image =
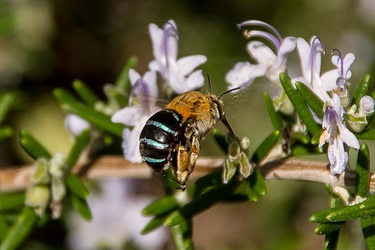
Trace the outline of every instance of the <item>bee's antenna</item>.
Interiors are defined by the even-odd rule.
[[[240,85],[239,87],[233,88],[225,91],[217,97],[221,98],[223,95],[224,95],[231,92],[242,89],[242,88]]]
[[[207,73],[207,77],[209,86],[209,92],[212,93],[212,86],[211,81],[211,77],[209,73]]]

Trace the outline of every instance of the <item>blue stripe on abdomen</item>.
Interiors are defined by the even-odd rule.
[[[146,125],[151,125],[156,127],[170,134],[174,134],[176,132],[174,131],[168,127],[161,123],[153,120],[148,120],[146,123]]]
[[[166,149],[170,146],[167,144],[161,143],[152,139],[146,138],[141,138],[140,141],[141,142],[153,147],[157,148],[158,149]]]

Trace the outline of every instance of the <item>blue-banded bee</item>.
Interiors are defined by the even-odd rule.
[[[221,120],[228,129],[230,133],[234,134],[228,122],[225,117],[224,104],[220,96],[239,88],[229,90],[218,96],[214,95],[211,91],[205,94],[195,91],[190,91],[180,95],[175,98],[162,110],[156,113],[148,119],[140,135],[140,154],[144,160],[155,172],[164,174],[169,167],[172,167],[175,176],[179,185],[183,191],[186,187],[186,183],[196,164],[200,148],[199,140],[203,140],[211,128],[214,127],[217,121]]]

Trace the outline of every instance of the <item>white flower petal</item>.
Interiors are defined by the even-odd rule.
[[[65,126],[69,133],[76,137],[82,133],[84,129],[89,129],[91,128],[91,124],[82,118],[74,114],[68,114],[65,119]]]
[[[140,163],[143,161],[139,151],[139,138],[141,130],[143,127],[139,130],[139,126],[135,126],[132,130],[125,128],[123,132],[123,142],[122,146],[124,151],[124,155],[127,160],[132,162],[135,163]]]
[[[235,64],[232,70],[229,71],[226,76],[226,81],[232,86],[228,87],[231,88],[241,86],[245,87],[246,86],[250,85],[255,78],[262,76],[266,73],[267,67],[266,65],[255,65],[251,64],[248,62],[240,62],[236,64]]]
[[[186,91],[194,90],[200,88],[204,85],[204,78],[202,74],[202,70],[197,70],[188,76],[186,80],[186,85],[188,86],[188,90]]]
[[[310,46],[308,42],[302,38],[298,38],[297,41],[297,48],[301,63],[302,71],[304,78],[308,80],[311,78],[311,70],[309,66],[310,48]]]
[[[283,64],[285,64],[286,60],[287,54],[291,52],[296,48],[297,40],[295,37],[286,37],[283,41],[278,52],[277,59],[277,65],[279,66]]]
[[[186,84],[186,78],[183,76],[174,72],[169,72],[168,79],[167,79],[169,84],[174,91],[175,92],[178,94],[179,94],[183,93],[187,91],[188,87]]]
[[[177,42],[178,37],[177,30],[177,26],[174,20],[170,19],[169,21],[168,19],[168,23],[172,25],[174,29],[174,32],[176,32],[176,34],[171,34],[173,35],[168,34],[167,47],[167,52],[169,60],[176,61],[178,53],[178,40]]]
[[[160,73],[163,76],[161,77],[165,77],[167,72],[167,70],[165,66],[159,61],[158,60],[154,60],[149,63],[149,69]]]
[[[343,142],[347,145],[352,148],[359,149],[360,145],[359,146],[359,142],[355,135],[348,129],[343,125],[342,125],[340,126],[339,127],[340,131],[340,135],[339,135]]]
[[[154,97],[155,99],[158,95],[158,91],[157,80],[156,72],[154,71],[150,71],[146,72],[143,78],[147,84],[147,85],[149,92],[149,97]]]
[[[149,23],[149,33],[152,41],[153,51],[154,57],[159,60],[161,60],[163,55],[162,55],[161,51],[162,46],[163,30],[159,28],[156,24],[151,23],[150,25]]]
[[[274,52],[267,46],[263,43],[258,41],[255,41],[248,43],[247,48],[248,51],[252,58],[253,58],[260,64],[264,64],[269,66],[275,63],[276,61],[276,56]]]
[[[117,111],[112,115],[111,120],[112,122],[117,123],[121,123],[130,126],[134,126],[138,120],[142,117],[142,108],[138,105],[136,106],[132,106],[126,107],[122,109]]]
[[[337,88],[336,81],[338,77],[338,70],[336,69],[332,70],[331,70],[325,73],[321,76],[321,80],[325,89],[329,92]]]
[[[204,63],[207,61],[207,57],[202,55],[191,55],[193,56],[189,56],[181,58],[177,61],[177,66],[181,75],[185,76],[191,73],[195,68]]]
[[[141,78],[141,76],[136,70],[132,69],[130,69],[129,72],[129,78],[131,82],[132,86],[134,86],[134,85],[137,81],[137,80]]]
[[[345,171],[347,163],[348,163],[348,154],[344,149],[343,143],[340,139],[339,137],[329,144],[328,149],[328,156],[330,164],[330,170],[332,175],[335,175],[343,173]]]
[[[355,60],[355,55],[353,53],[349,53],[345,56],[344,60],[343,71],[344,77],[351,78],[347,76],[347,74],[349,71],[351,67]]]

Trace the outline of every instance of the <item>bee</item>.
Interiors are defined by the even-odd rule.
[[[234,135],[233,131],[228,122],[225,116],[224,103],[221,97],[227,93],[240,88],[236,88],[227,91],[217,96],[210,91],[206,94],[196,91],[190,91],[182,94],[174,98],[170,103],[166,105],[165,109],[158,112],[151,116],[147,121],[140,134],[140,153],[144,161],[152,168],[154,172],[164,174],[169,167],[173,167],[173,172],[179,185],[180,189],[185,190],[187,181],[190,175],[194,170],[200,149],[200,140],[204,140],[210,129],[214,127],[218,120],[221,120],[228,129],[230,133]]]

